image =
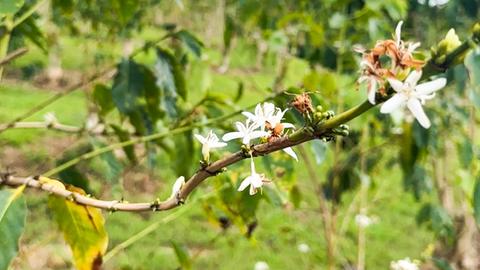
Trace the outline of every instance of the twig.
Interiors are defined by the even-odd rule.
[[[206,179],[213,176],[222,171],[227,167],[251,156],[246,154],[242,151],[238,151],[212,163],[196,172],[183,186],[177,194],[163,202],[158,200],[148,203],[129,203],[118,201],[108,201],[100,200],[48,184],[42,183],[33,179],[32,177],[16,177],[7,175],[0,180],[0,185],[17,186],[26,185],[24,186],[41,190],[57,196],[63,197],[79,204],[112,211],[125,211],[129,212],[152,211],[163,211],[171,209],[181,205],[195,188]],[[308,128],[302,128],[292,134],[293,135],[283,137],[271,142],[256,145],[252,146],[251,153],[252,157],[262,156],[279,150],[306,142],[320,137],[330,130],[323,127],[337,126],[344,123],[345,119],[352,119],[374,106],[367,101],[368,106],[360,105],[337,116],[328,120],[323,124],[315,128],[316,131],[312,133]],[[109,146],[108,149],[115,147],[133,144],[130,141]],[[193,126],[186,127],[177,129],[176,133],[183,132],[183,129],[192,129]],[[145,140],[145,136],[134,141],[139,141]],[[149,136],[156,136],[157,139],[162,133]],[[51,171],[47,176],[55,173],[55,171]],[[79,156],[78,161],[83,159]],[[168,133],[172,135],[173,130]]]
[[[0,66],[2,66],[23,55],[28,52],[28,48],[24,47],[17,49],[10,53],[2,59],[0,61]]]
[[[72,126],[59,123],[36,122],[17,122],[8,128],[11,129],[48,129],[55,130],[68,133],[78,133],[85,129],[81,128],[83,127]],[[7,128],[3,125],[0,125],[0,130]]]
[[[40,111],[44,108],[58,100],[63,97],[77,90],[85,87],[108,74],[114,74],[116,71],[116,65],[111,65],[111,66],[91,76],[85,80],[75,84],[66,89],[65,91],[57,93],[46,100],[31,108],[31,109],[7,123],[3,125],[3,129],[0,128],[0,133],[8,129],[16,123],[22,121],[36,113]],[[148,42],[143,46],[135,50],[129,57],[133,57],[137,55],[143,51],[147,48],[154,46],[151,44],[156,44],[162,41],[171,36],[171,34],[168,34],[152,42]]]

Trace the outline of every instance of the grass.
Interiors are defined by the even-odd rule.
[[[175,269],[179,264],[171,246],[171,240],[184,245],[192,255],[199,254],[194,263],[194,269],[253,269],[255,262],[266,261],[272,269],[326,269],[326,245],[323,237],[321,216],[317,210],[316,198],[301,162],[296,165],[297,181],[304,196],[299,209],[284,208],[262,201],[256,216],[259,224],[252,238],[248,239],[234,226],[225,231],[209,221],[203,213],[200,203],[187,213],[143,238],[107,262],[105,269]],[[377,217],[379,221],[367,229],[367,269],[387,269],[391,260],[397,260],[406,257],[417,258],[433,240],[432,233],[415,225],[414,217],[419,207],[410,194],[402,191],[400,170],[394,167],[393,171],[383,170],[376,173],[373,180],[384,188],[378,200],[369,206],[369,213]],[[29,193],[27,197],[30,211],[27,229],[21,243],[27,250],[35,246],[60,246],[63,242],[46,208],[46,194]],[[7,122],[53,94],[51,91],[35,89],[28,85],[11,84],[0,86],[0,122]],[[235,80],[247,81],[247,89],[258,89],[246,94],[240,102],[241,106],[248,105],[264,96],[263,89],[271,86],[274,78],[273,69],[264,73],[242,73],[227,76],[214,74],[204,88],[233,96],[238,86]],[[150,224],[163,218],[170,213],[149,213],[143,214],[113,213],[106,216],[111,248],[124,241]],[[54,112],[62,123],[81,125],[85,119],[88,105],[84,94],[78,91],[65,97],[28,119],[41,121],[45,112]],[[46,146],[37,145],[41,138],[61,138],[66,135],[48,131],[9,130],[0,135],[0,142],[13,146],[26,153],[32,153]],[[350,215],[345,236],[340,240],[338,253],[342,263],[355,264],[357,251],[357,229]],[[290,64],[284,85],[297,85],[309,69],[305,62],[295,60]],[[240,48],[232,58],[234,67],[247,67],[252,55],[247,46]],[[51,255],[61,262],[55,269],[69,268],[71,259],[68,251],[61,251]],[[358,191],[353,191],[346,195],[339,214],[340,222],[345,216],[345,212]],[[129,200],[149,199],[156,195],[128,190]],[[309,253],[301,253],[297,248],[303,242],[311,248]],[[203,194],[213,186],[207,181],[198,193]],[[319,168],[319,176],[331,162],[329,158]],[[202,93],[193,93],[191,103],[200,98]],[[21,266],[17,269],[29,269],[25,264],[18,262]],[[376,191],[372,189],[369,194],[372,198]],[[72,63],[80,59],[69,58]],[[211,52],[213,58],[219,53]],[[70,62],[69,66],[79,68]]]

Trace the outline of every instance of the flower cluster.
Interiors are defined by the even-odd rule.
[[[413,54],[420,45],[420,43],[406,42],[401,39],[401,28],[403,23],[401,20],[396,27],[394,39],[378,41],[373,49],[369,51],[364,51],[361,63],[361,75],[357,82],[360,83],[367,82],[368,99],[371,104],[375,104],[377,95],[378,94],[383,97],[387,97],[387,82],[396,93],[381,107],[381,113],[391,113],[401,108],[407,107],[412,114],[424,128],[430,128],[430,122],[422,107],[426,100],[431,99],[434,95],[434,93],[446,85],[446,79],[441,78],[425,83],[417,85],[417,83],[421,78],[424,62],[414,58]],[[386,66],[380,59],[384,56],[390,59],[390,65]]]
[[[239,122],[235,122],[236,131],[227,133],[222,136],[223,143],[213,131],[209,131],[206,137],[198,134],[193,135],[202,145],[202,149],[203,161],[208,165],[210,157],[210,150],[217,148],[221,148],[227,146],[225,142],[236,139],[241,139],[242,143],[249,148],[252,140],[265,138],[269,143],[283,136],[285,129],[290,129],[294,128],[294,124],[281,122],[287,110],[283,110],[270,103],[267,102],[262,104],[257,105],[254,113],[248,112],[241,112],[246,118],[245,123]],[[263,174],[258,174],[255,169],[255,165],[252,156],[251,163],[251,170],[250,175],[241,182],[238,191],[243,191],[250,185],[249,194],[253,195],[268,181]],[[288,154],[298,161],[296,154],[290,147],[282,149]]]

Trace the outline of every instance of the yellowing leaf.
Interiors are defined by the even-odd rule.
[[[108,237],[104,227],[104,219],[100,210],[96,208],[80,205],[61,197],[50,196],[49,201],[49,208],[53,211],[55,219],[72,251],[77,270],[93,270],[101,268],[102,260],[108,245]],[[79,193],[84,193],[82,189],[67,186],[67,189]]]

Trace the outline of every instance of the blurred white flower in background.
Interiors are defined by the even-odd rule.
[[[310,251],[310,247],[305,243],[300,243],[297,247],[298,251],[300,251],[302,253],[308,253]]]
[[[410,258],[406,258],[401,260],[396,261],[392,261],[390,265],[390,269],[393,270],[417,270],[419,269],[418,264],[419,263],[415,261],[411,261]]]
[[[362,228],[365,228],[375,223],[376,222],[375,219],[372,218],[366,215],[362,214],[357,214],[355,217],[355,222],[357,225],[358,226]]]
[[[256,262],[254,266],[254,270],[268,270],[270,269],[268,264],[266,262],[262,261],[257,261],[259,262]]]
[[[429,6],[432,7],[441,6],[446,4],[450,1],[448,0],[418,0],[418,3],[424,5],[428,3]]]

